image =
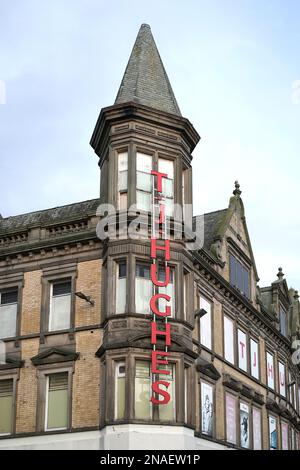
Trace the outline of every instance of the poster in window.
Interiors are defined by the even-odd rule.
[[[242,370],[247,371],[247,342],[246,335],[243,331],[239,330],[238,331],[238,354],[239,366]]]
[[[285,375],[285,365],[280,362],[278,363],[279,375],[279,387],[280,395],[284,396],[284,397],[286,396],[286,392]]]
[[[272,354],[268,353],[267,354],[267,383],[270,388],[274,389],[274,358]]]
[[[282,450],[288,450],[288,424],[283,422],[281,424],[282,443]]]
[[[229,394],[226,394],[226,431],[227,441],[236,444],[236,401],[235,397]]]
[[[241,447],[245,448],[249,448],[249,407],[248,405],[244,403],[240,403],[240,435]]]
[[[259,379],[259,367],[258,348],[258,343],[252,339],[250,341],[250,346],[251,366],[251,375],[257,379]]]
[[[213,387],[207,383],[201,382],[201,404],[202,426],[202,433],[207,435],[212,436],[213,432]]]
[[[203,316],[200,319],[200,334],[201,338],[200,339],[202,344],[208,348],[211,349],[211,304],[208,302],[202,297],[200,297],[200,308],[205,310],[207,313]]]
[[[233,327],[233,321],[229,319],[229,318],[225,316],[224,319],[224,339],[225,355],[225,359],[231,363],[233,364],[234,362],[234,348]]]
[[[270,449],[277,449],[277,427],[276,418],[269,416],[269,437]]]
[[[256,450],[261,450],[261,411],[253,406],[253,449]]]

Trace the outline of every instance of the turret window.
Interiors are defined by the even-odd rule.
[[[116,289],[116,313],[119,314],[124,313],[126,310],[126,299],[127,277],[127,269],[126,260],[123,260],[117,263]]]
[[[163,158],[159,158],[158,163],[158,170],[159,172],[167,174],[168,178],[163,178],[162,183],[162,193],[164,197],[164,201],[166,208],[165,213],[169,216],[173,216],[174,212],[174,162]]]
[[[118,206],[120,210],[126,210],[127,208],[127,203],[128,181],[128,156],[127,152],[123,152],[118,154]]]
[[[152,193],[152,177],[151,173],[152,169],[152,156],[138,152],[136,156],[137,178],[136,185],[137,191],[136,195],[137,209],[147,211],[151,211]]]

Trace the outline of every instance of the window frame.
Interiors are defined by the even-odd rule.
[[[276,386],[276,375],[275,377],[276,367],[275,354],[271,352],[270,348],[268,347],[266,347],[265,352],[265,361],[266,379],[266,384],[267,388],[273,392],[273,393],[277,391]],[[273,358],[273,388],[269,385],[268,376],[268,354],[272,356]]]
[[[69,276],[68,278],[52,281],[50,281],[50,285],[49,296],[50,296],[49,303],[49,309],[48,320],[47,331],[50,333],[62,331],[70,330],[71,326],[71,322],[72,302],[72,280]],[[69,295],[70,297],[70,315],[69,328],[55,329],[50,329],[51,318],[53,314],[53,297],[57,297],[53,295],[53,289],[55,284],[58,284],[66,282],[70,282],[70,292],[66,294],[60,294],[63,295]]]
[[[44,415],[45,420],[44,429],[46,433],[51,432],[61,431],[65,431],[69,429],[68,423],[69,419],[68,417],[69,415],[68,409],[69,405],[69,382],[70,378],[68,373],[67,394],[68,394],[67,411],[67,427],[53,428],[48,428],[48,421],[49,401],[49,387],[50,377],[51,375],[55,375],[60,373],[64,373],[61,371],[53,373],[49,374],[46,374],[46,382],[45,403],[45,417]]]
[[[260,352],[260,342],[258,337],[255,337],[250,331],[249,336],[249,373],[248,371],[249,374],[253,379],[258,381],[261,382],[261,371]],[[255,377],[252,373],[252,365],[251,346],[251,340],[257,344],[257,357],[258,373],[258,377]]]
[[[239,255],[235,251],[230,248],[228,253],[229,263],[229,281],[230,285],[236,289],[242,295],[251,302],[252,297],[251,284],[251,266]],[[236,263],[234,264],[239,263],[244,270],[247,271],[248,275],[248,296],[244,291],[244,276],[242,276],[243,288],[243,290],[240,289],[238,285],[238,276],[236,268],[235,270],[234,283],[232,280],[232,271],[231,258],[234,258],[235,262]]]
[[[210,348],[201,342],[201,319],[199,316],[198,323],[198,338],[200,345],[210,351],[214,351],[214,333],[213,335],[214,329],[213,319],[214,317],[214,304],[213,299],[212,299],[200,289],[198,289],[197,302],[198,303],[197,308],[201,309],[201,298],[209,304],[210,304],[210,338],[211,346]]]
[[[4,433],[0,434],[0,437],[10,436],[14,436],[16,432],[16,428],[17,406],[17,392],[18,382],[20,377],[20,373],[19,369],[14,369],[9,371],[5,370],[0,370],[0,381],[5,380],[13,380],[12,406],[12,415],[11,432],[9,433]]]
[[[1,341],[6,342],[15,340],[17,347],[17,341],[21,334],[21,325],[22,303],[23,295],[24,281],[24,277],[23,273],[15,275],[10,279],[8,278],[11,276],[0,277],[0,293],[4,293],[11,289],[17,289],[18,293],[17,303],[16,324],[16,332],[15,336],[0,339]]]
[[[225,361],[234,366],[236,366],[237,357],[236,356],[236,331],[237,329],[236,320],[231,316],[225,312],[223,312],[223,357]],[[232,334],[233,340],[233,347],[232,345],[233,351],[233,362],[231,362],[226,358],[225,343],[225,318],[226,318],[232,322],[233,328]]]
[[[200,383],[200,397],[199,401],[200,405],[200,414],[199,412],[200,417],[199,421],[200,427],[200,432],[204,439],[205,438],[214,439],[216,435],[216,385],[215,381],[204,378],[200,376],[199,385]],[[211,387],[212,389],[213,409],[212,430],[212,434],[210,435],[203,432],[202,423],[202,385],[203,383]]]
[[[280,446],[279,447],[280,442],[279,437],[279,431],[278,433],[279,427],[278,429],[279,423],[279,417],[271,413],[268,413],[267,416],[267,420],[268,438],[268,449],[271,450],[279,450]],[[271,418],[275,419],[276,423],[276,444],[277,444],[276,448],[271,448],[271,441],[270,436],[271,438],[270,431],[270,418]]]

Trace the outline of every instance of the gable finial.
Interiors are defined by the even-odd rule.
[[[240,185],[236,179],[235,184],[235,190],[233,192],[234,195],[239,197],[241,195],[242,191],[240,189]]]
[[[280,282],[283,278],[284,276],[284,273],[282,271],[282,267],[279,267],[278,270],[277,276]]]

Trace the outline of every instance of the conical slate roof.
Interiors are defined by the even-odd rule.
[[[119,89],[115,102],[115,104],[119,104],[131,101],[173,114],[182,116],[165,70],[157,48],[149,25],[142,24],[138,34]]]

